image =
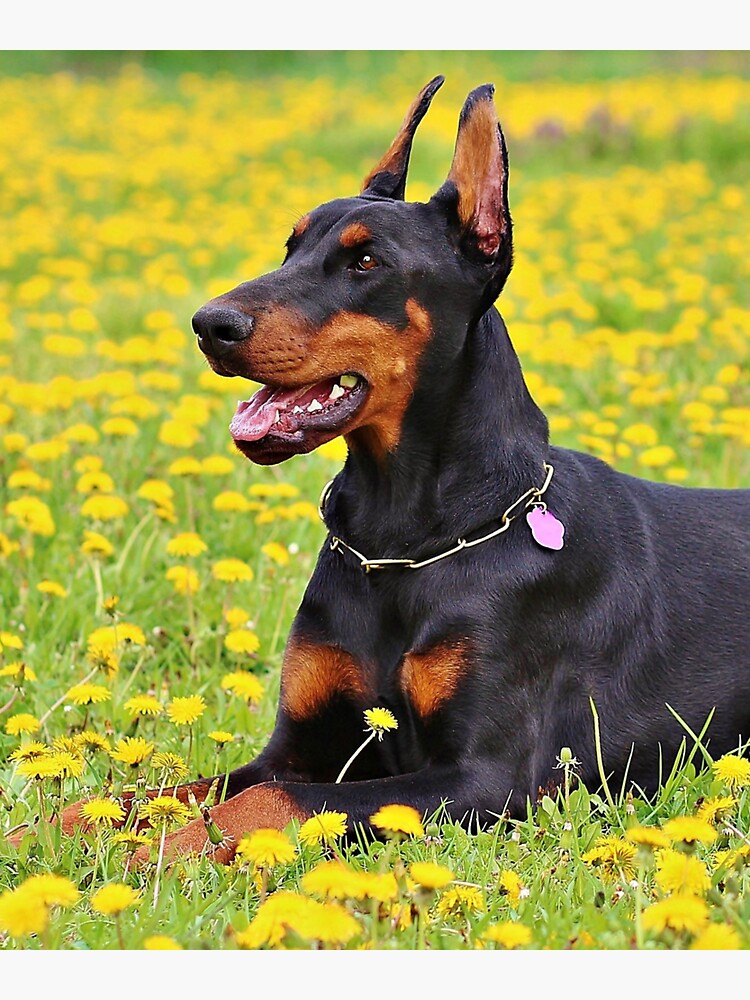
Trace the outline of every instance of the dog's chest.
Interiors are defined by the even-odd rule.
[[[441,608],[428,600],[424,606],[395,581],[393,587],[373,587],[370,580],[357,580],[343,591],[331,585],[331,577],[325,578],[326,588],[314,576],[295,622],[286,648],[282,673],[281,702],[283,710],[295,720],[311,719],[321,714],[330,703],[343,700],[360,709],[380,704],[406,708],[419,719],[428,720],[446,708],[472,676],[477,651],[467,622],[451,622]]]

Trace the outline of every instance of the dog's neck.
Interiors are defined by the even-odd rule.
[[[351,449],[342,473],[337,477],[326,508],[326,522],[331,531],[372,558],[422,555],[467,533],[475,532],[496,518],[524,491],[542,482],[548,447],[547,420],[528,394],[520,366],[499,313],[492,306],[469,331],[462,353],[449,364],[434,355],[426,354],[418,383],[406,415],[398,447],[383,462],[358,448]]]

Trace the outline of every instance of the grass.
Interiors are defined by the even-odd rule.
[[[164,776],[155,767],[130,768],[91,743],[140,736],[183,759],[193,775],[235,767],[259,752],[273,726],[285,636],[324,537],[314,505],[345,455],[341,442],[276,468],[252,467],[231,450],[226,431],[235,400],[252,389],[208,373],[191,340],[189,316],[211,295],[277,265],[291,224],[313,204],[352,191],[384,150],[417,88],[438,71],[448,78],[417,139],[408,197],[427,199],[448,172],[459,106],[469,88],[492,77],[510,150],[517,263],[500,303],[533,394],[550,418],[554,442],[590,451],[627,472],[689,485],[742,486],[750,477],[748,186],[742,169],[750,130],[750,85],[741,54],[310,53],[218,54],[3,54],[0,99],[3,237],[0,250],[0,772],[4,829],[37,823],[18,851],[0,840],[0,941],[5,949],[99,949],[177,944],[184,948],[278,945],[282,917],[291,927],[286,944],[394,949],[747,947],[750,942],[746,866],[750,814],[743,752],[717,764],[701,747],[711,735],[685,733],[684,753],[663,763],[663,785],[652,798],[627,787],[582,788],[575,780],[574,748],[560,748],[561,790],[530,804],[527,818],[472,836],[438,817],[426,819],[423,832],[350,845],[305,843],[288,830],[293,858],[256,868],[251,845],[243,863],[226,868],[203,858],[161,872],[154,906],[157,842],[151,869],[134,872],[111,831],[62,839],[52,821],[63,804],[90,792],[116,797],[136,777],[152,786]],[[322,900],[306,878],[339,855],[346,864],[338,911],[298,902]],[[30,780],[22,769],[36,742],[69,753],[71,777]],[[426,860],[447,868],[453,880],[443,888],[420,887],[410,866]],[[142,895],[118,913],[95,893],[109,883],[125,883]],[[176,699],[198,696],[206,705],[192,725],[172,722]],[[161,708],[158,715],[134,715],[130,699],[150,694]],[[670,819],[709,817],[693,841]],[[216,563],[241,559],[243,580],[226,581]],[[99,690],[92,701],[73,689],[89,675]],[[86,531],[102,534],[112,551],[93,552]],[[223,746],[207,735],[219,729],[233,738]],[[50,889],[45,872],[68,880]]]

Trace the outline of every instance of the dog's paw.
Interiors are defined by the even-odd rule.
[[[220,844],[213,844],[209,838],[205,822],[201,819],[197,819],[167,836],[164,841],[163,854],[164,863],[168,865],[190,856],[204,856],[221,864],[229,864],[233,860],[236,850],[236,839],[226,834]],[[134,868],[143,868],[157,860],[161,839],[157,836],[153,840],[152,845],[140,847],[134,854],[132,863]]]

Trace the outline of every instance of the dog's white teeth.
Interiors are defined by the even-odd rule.
[[[302,407],[298,406],[300,405],[295,405],[293,408],[293,414],[303,413]]]
[[[345,390],[342,386],[338,384],[334,384],[329,394],[329,398],[335,400],[345,395]]]
[[[275,424],[280,422],[280,411],[276,409],[276,413],[274,423]]]
[[[359,380],[357,376],[353,375],[344,375],[339,378],[339,384],[346,388],[354,388],[357,384]]]
[[[307,408],[307,412],[315,412],[323,409],[322,404],[317,399],[313,399]]]

